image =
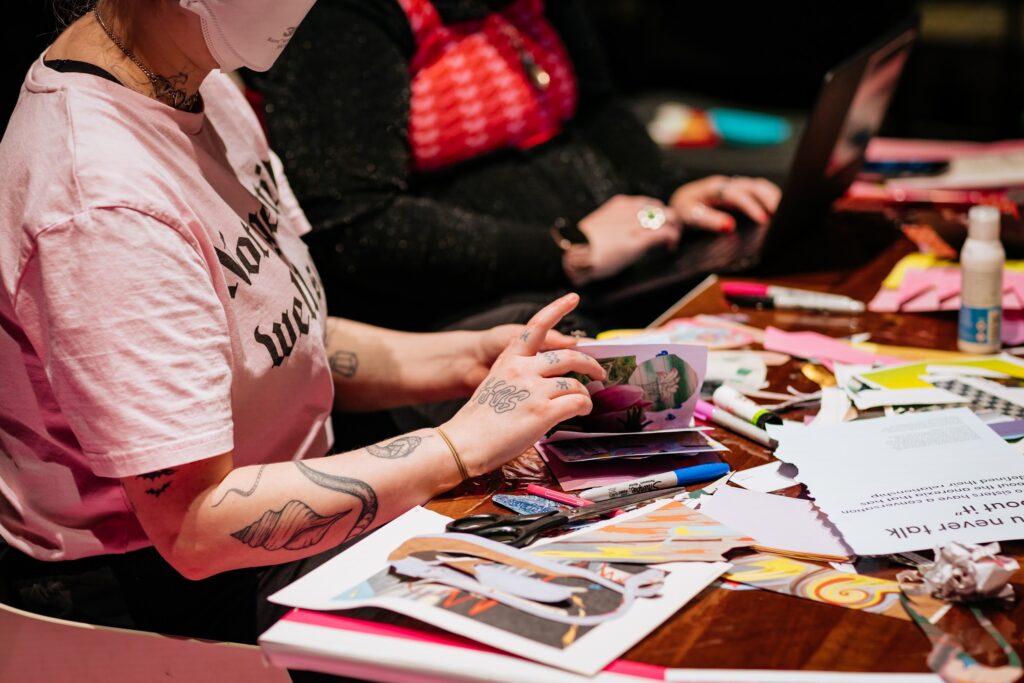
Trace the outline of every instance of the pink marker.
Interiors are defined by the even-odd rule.
[[[580,507],[592,505],[595,503],[570,494],[549,489],[545,487],[535,484],[529,484],[526,489],[528,493],[560,503],[575,507]]]

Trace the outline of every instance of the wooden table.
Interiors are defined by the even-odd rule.
[[[925,672],[930,643],[912,622],[758,590],[734,591],[709,587],[678,613],[625,655],[626,659],[665,666],[695,668],[790,669],[877,672]],[[752,326],[815,331],[838,337],[868,331],[873,342],[941,349],[955,349],[955,316],[951,314],[921,315],[895,314],[819,314],[797,311],[761,311],[742,309]],[[529,482],[557,486],[539,456],[531,450],[492,476],[430,503],[429,507],[453,518],[474,512],[497,511],[488,498],[495,493],[521,490]],[[901,239],[867,265],[855,269],[771,279],[775,283],[843,294],[867,301],[874,295],[885,276],[900,258],[914,250],[911,244]],[[992,665],[1005,663],[1000,650],[967,613],[954,609],[939,623],[980,661]],[[718,428],[712,434],[731,449],[723,458],[735,469],[744,469],[775,460],[765,448]],[[985,610],[996,626],[1018,651],[1024,653],[1024,599],[1010,605]],[[671,312],[672,318],[732,311],[716,285]],[[801,374],[798,361],[768,369],[772,390],[784,390],[787,384],[806,392],[819,388]],[[868,559],[858,563],[858,571],[892,579],[900,567],[883,560]],[[1004,551],[1024,563],[1024,542],[1003,543]],[[1024,571],[1014,576],[1018,596],[1024,595]],[[799,496],[801,486],[785,490],[786,495]]]

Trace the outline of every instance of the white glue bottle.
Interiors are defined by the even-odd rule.
[[[997,208],[989,206],[973,206],[969,212],[968,236],[959,255],[962,274],[961,297],[958,332],[958,347],[960,351],[975,354],[991,354],[999,352],[1001,348],[1003,272],[1005,263],[1005,253],[1000,240],[1000,213]]]

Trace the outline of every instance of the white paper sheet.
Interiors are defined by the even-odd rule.
[[[420,535],[442,533],[450,518],[422,507],[417,506],[362,539],[313,571],[271,595],[268,600],[278,604],[313,610],[325,610],[336,609],[331,597],[348,587],[358,584],[387,566],[390,552],[410,538]]]
[[[702,497],[700,511],[719,522],[757,540],[759,546],[816,555],[849,556],[851,552],[809,500],[793,498],[724,486],[710,497]]]
[[[811,423],[812,426],[824,426],[841,423],[847,420],[848,416],[851,412],[851,402],[845,390],[835,387],[822,388],[820,406],[818,412]]]
[[[976,543],[1024,538],[1024,459],[966,407],[851,422],[830,427],[808,428],[781,426],[770,433],[781,442],[775,457],[798,466],[797,480],[805,484],[818,505],[858,555],[873,555],[928,549],[952,540]]]
[[[799,484],[791,475],[796,471],[792,466],[781,462],[772,462],[767,464],[735,472],[731,478],[732,482],[746,489],[759,492],[768,493],[784,489]]]
[[[867,390],[856,392],[851,392],[850,396],[858,410],[865,410],[886,406],[933,405],[947,404],[952,405],[967,403],[965,398],[954,393],[938,388],[912,388],[910,389],[893,389]]]

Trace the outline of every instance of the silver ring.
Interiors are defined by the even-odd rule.
[[[644,205],[637,213],[637,218],[640,225],[643,229],[655,231],[660,229],[665,223],[667,219],[664,210],[654,205]]]

